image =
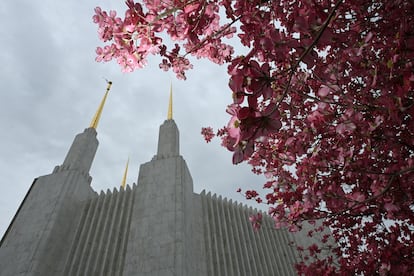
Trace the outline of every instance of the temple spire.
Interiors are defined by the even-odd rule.
[[[158,143],[158,148],[156,158],[160,159],[179,156],[179,132],[177,127],[173,119],[172,112],[172,84],[170,90],[170,96],[169,103],[167,121],[166,119],[160,127]]]
[[[172,102],[172,85],[171,83],[170,89],[169,104],[168,109],[167,120],[171,120],[173,119],[172,114],[172,107],[173,109]]]
[[[121,184],[121,187],[125,189],[126,185],[126,182],[128,170],[129,162],[129,157],[126,164],[126,166],[123,177]]]
[[[112,84],[112,82],[111,81],[107,81],[108,85],[107,86],[106,92],[98,108],[98,109],[95,114],[90,124],[90,128],[92,128],[97,129],[97,128],[101,115],[106,99]]]

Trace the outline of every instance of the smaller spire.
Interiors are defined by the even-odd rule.
[[[173,108],[172,104],[173,106],[172,101],[172,83],[170,86],[170,91],[169,104],[168,109],[167,120],[171,120],[173,119],[172,112],[173,114],[172,109]]]
[[[108,85],[107,86],[106,92],[98,108],[98,109],[95,114],[90,124],[90,128],[92,128],[97,129],[97,128],[101,115],[106,99],[112,84],[112,82],[111,81],[107,81]]]
[[[126,185],[127,174],[128,172],[129,160],[129,156],[127,162],[123,177],[121,184],[121,187],[125,189]]]

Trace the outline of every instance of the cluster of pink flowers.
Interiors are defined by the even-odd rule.
[[[262,213],[257,213],[256,215],[252,215],[249,217],[250,223],[251,221],[254,230],[257,231],[260,229],[262,222],[263,217]]]
[[[214,1],[144,1],[144,6],[131,0],[127,0],[126,3],[128,8],[123,19],[117,16],[115,11],[106,12],[97,7],[93,19],[94,23],[98,24],[98,32],[100,39],[106,42],[111,40],[113,44],[102,47],[96,47],[97,61],[109,61],[115,58],[125,72],[131,72],[147,65],[147,56],[158,54],[163,57],[160,67],[164,70],[172,69],[179,79],[186,79],[185,72],[193,67],[186,56],[188,53],[199,58],[208,58],[219,65],[229,61],[234,52],[233,47],[222,42],[222,38],[229,38],[236,31],[235,27],[220,24],[220,17],[218,11],[218,3]],[[172,49],[168,48],[159,35],[165,31],[176,44]]]
[[[250,191],[244,196],[269,204],[269,214],[274,219],[276,227],[287,227],[293,231],[299,230],[303,221],[324,219],[324,226],[332,229],[332,234],[339,247],[334,250],[339,266],[335,265],[332,258],[318,259],[318,248],[312,247],[306,248],[313,261],[298,264],[298,273],[334,275],[413,274],[414,220],[414,36],[414,2],[407,0],[392,1],[322,0],[309,1],[215,0],[145,0],[143,5],[128,0],[124,19],[116,17],[116,12],[106,13],[97,8],[94,18],[101,40],[113,43],[97,50],[97,61],[116,59],[125,71],[132,71],[145,65],[149,54],[162,56],[161,69],[174,71],[178,78],[185,79],[185,71],[192,68],[189,57],[206,58],[215,63],[228,65],[229,85],[234,100],[228,105],[229,123],[216,133],[222,140],[222,145],[233,153],[233,163],[248,162],[256,173],[264,173],[268,180],[264,187],[268,193],[262,197]],[[248,48],[248,53],[237,55],[231,45],[227,44],[223,40],[235,34],[241,44]],[[162,42],[161,33],[167,34],[176,44],[170,49]],[[202,133],[208,143],[215,136],[211,128],[203,128]],[[253,216],[251,220],[255,229],[259,229],[261,216]],[[390,220],[391,227],[384,227],[384,220]],[[324,230],[320,226],[315,232]]]
[[[203,127],[201,131],[201,133],[204,137],[204,138],[207,143],[211,142],[212,138],[214,138],[215,135],[213,129],[210,127]]]

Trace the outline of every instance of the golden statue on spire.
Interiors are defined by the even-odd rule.
[[[112,84],[112,82],[107,80],[106,80],[108,84],[107,87],[106,92],[98,108],[98,109],[95,114],[90,124],[90,128],[92,128],[97,129],[97,128],[101,115],[106,99]]]
[[[168,109],[167,120],[171,120],[173,119],[172,114],[172,107],[173,109],[172,104],[172,85],[171,83],[170,90],[169,104]]]

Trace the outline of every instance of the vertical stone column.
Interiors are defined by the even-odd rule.
[[[66,156],[62,166],[64,168],[70,169],[77,170],[84,173],[89,173],[90,169],[96,153],[98,145],[98,140],[96,139],[97,131],[93,128],[86,128],[84,132],[77,135],[76,136]]]
[[[179,132],[177,126],[173,120],[166,120],[160,127],[158,143],[158,148],[156,158],[159,159],[175,156],[179,156]]]
[[[52,174],[39,177],[35,180],[2,240],[0,250],[0,276],[13,275],[60,275],[62,271],[80,216],[80,211],[84,202],[95,194],[90,186],[91,179],[89,172],[98,144],[95,128],[88,128],[82,133],[77,135],[70,149],[62,166],[56,167]]]
[[[157,275],[161,276],[176,275],[184,276],[189,275],[203,275],[195,271],[195,265],[202,262],[199,258],[201,249],[197,249],[197,235],[203,234],[193,230],[194,223],[193,186],[191,175],[184,160],[179,154],[179,141],[178,128],[173,120],[167,120],[160,128],[158,149],[157,154],[152,161],[141,165],[138,181],[138,186],[134,193],[134,200],[126,255],[123,275],[137,275],[148,276]]]

